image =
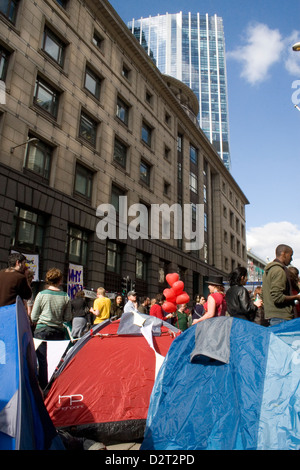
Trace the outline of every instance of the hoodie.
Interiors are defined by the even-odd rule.
[[[262,291],[262,295],[264,306],[265,318],[269,319],[272,318],[279,318],[287,320],[290,320],[294,318],[294,301],[286,301],[286,296],[291,295],[290,284],[286,272],[286,268],[283,264],[276,260],[275,260],[266,266],[263,277]]]

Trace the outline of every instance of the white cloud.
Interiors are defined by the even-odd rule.
[[[284,50],[284,61],[286,70],[292,75],[296,77],[300,78],[300,52],[296,52],[292,50],[292,47],[295,43],[300,41],[300,32],[298,31],[294,31],[289,37],[284,40],[285,47]]]
[[[275,257],[275,249],[280,244],[286,244],[292,247],[294,252],[292,264],[300,270],[300,228],[292,223],[285,221],[275,223],[269,223],[263,226],[250,228],[247,232],[247,250],[251,249],[253,253],[265,261],[269,260],[272,261]]]
[[[259,23],[257,24],[248,26],[246,33],[245,44],[240,46],[233,51],[227,53],[227,58],[239,61],[242,65],[242,69],[241,76],[247,80],[251,85],[264,81],[268,78],[271,66],[280,60],[282,52],[284,48],[284,41],[279,31],[270,29],[267,25]]]

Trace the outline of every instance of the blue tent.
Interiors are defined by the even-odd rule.
[[[266,328],[244,320],[230,317],[219,317],[206,320],[190,328],[174,340],[156,379],[151,397],[142,450],[252,450],[300,450],[300,319],[284,322],[275,327]]]
[[[40,450],[65,449],[53,425],[44,404],[42,394],[38,385],[36,373],[37,363],[30,326],[24,304],[18,297],[16,304],[0,308],[0,450]]]

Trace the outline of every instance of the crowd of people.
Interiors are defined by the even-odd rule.
[[[252,296],[247,289],[247,269],[239,266],[231,272],[228,279],[229,287],[226,291],[222,276],[211,276],[206,282],[209,293],[207,299],[202,295],[197,295],[191,308],[186,304],[177,305],[176,313],[168,313],[163,310],[165,296],[160,292],[153,300],[146,296],[138,299],[136,291],[128,291],[126,300],[120,293],[111,301],[103,287],[99,287],[96,292],[96,297],[91,308],[82,290],[71,300],[62,288],[63,274],[58,268],[51,268],[46,275],[46,287],[33,298],[31,286],[34,273],[27,268],[25,255],[16,252],[9,256],[7,269],[0,271],[0,306],[10,305],[16,302],[17,295],[24,301],[34,337],[43,340],[61,340],[66,338],[65,323],[72,323],[72,338],[79,338],[89,330],[93,324],[98,324],[110,318],[113,320],[118,319],[126,312],[137,312],[156,317],[175,326],[182,331],[198,323],[214,317],[227,315],[266,326],[271,326],[300,316],[299,270],[291,265],[293,250],[290,246],[282,244],[277,247],[275,252],[276,258],[265,267],[262,285],[256,289]],[[42,388],[47,384],[46,355],[46,348],[43,342],[37,351],[39,366],[39,380]]]

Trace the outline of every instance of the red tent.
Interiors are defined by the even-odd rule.
[[[103,442],[107,444],[137,440],[143,437],[151,393],[154,383],[157,365],[166,355],[173,340],[180,332],[169,324],[151,316],[126,313],[117,321],[106,321],[96,326],[79,341],[70,351],[50,384],[45,402],[49,414],[56,428],[66,430],[77,436],[82,436]]]

